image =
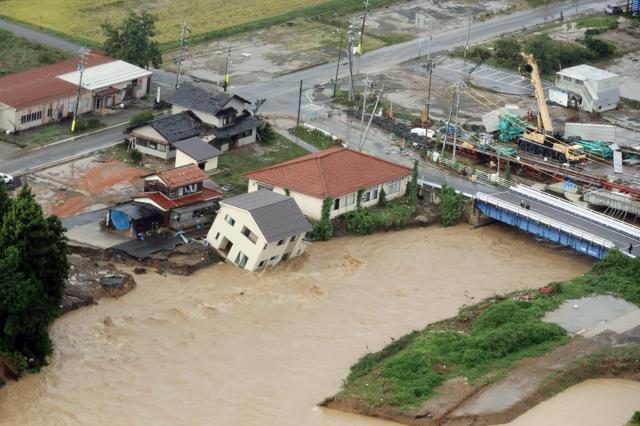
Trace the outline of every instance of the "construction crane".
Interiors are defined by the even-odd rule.
[[[575,163],[586,161],[587,157],[583,150],[581,145],[569,145],[559,142],[554,133],[552,122],[547,105],[538,66],[533,55],[522,52],[521,55],[524,59],[526,63],[526,71],[530,73],[538,108],[537,123],[537,128],[528,126],[519,142],[519,146],[522,150],[563,162]]]

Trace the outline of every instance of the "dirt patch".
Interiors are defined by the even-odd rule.
[[[100,164],[90,169],[82,178],[82,187],[86,190],[93,194],[97,194],[119,183],[129,183],[134,179],[144,175],[148,172],[142,169],[137,168],[126,165],[118,161],[111,161],[109,162]]]
[[[47,209],[47,213],[53,215],[60,217],[66,217],[78,213],[95,204],[96,201],[82,194],[78,194],[74,195],[65,191],[60,191],[54,194],[52,202]]]

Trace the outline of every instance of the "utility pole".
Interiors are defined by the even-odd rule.
[[[461,93],[464,83],[459,81],[456,86],[456,90],[457,98],[456,96],[455,119],[455,126],[453,144],[452,159],[455,164],[456,159],[456,155],[458,127],[459,106]]]
[[[297,128],[300,124],[301,104],[302,92],[303,84],[303,80],[300,81],[299,92],[299,98],[297,116],[296,126]]]
[[[84,47],[83,46],[80,50],[81,55],[81,59],[78,67],[80,72],[79,77],[77,95],[71,128],[71,133],[75,132],[76,123],[79,107],[80,97],[81,93],[82,85],[83,74],[85,69],[87,57],[89,50]]]
[[[353,101],[355,97],[355,94],[353,78],[353,54],[354,40],[355,42],[354,35],[353,26],[354,25],[350,24],[347,34],[348,44],[349,69],[349,100]]]
[[[187,26],[187,21],[185,20],[182,28],[180,42],[180,50],[178,63],[177,70],[175,88],[177,90],[179,86],[179,81],[181,74],[181,67],[183,59],[183,51],[184,47],[185,35],[187,31],[191,34],[191,30]]]
[[[428,86],[427,97],[426,105],[421,114],[421,120],[423,127],[427,127],[430,123],[429,119],[430,105],[430,93],[431,89],[432,73],[434,66],[433,62],[431,59],[431,45],[433,28],[433,24],[431,24],[430,32],[428,41],[427,62],[427,70],[429,74]]]
[[[231,46],[229,46],[226,60],[225,71],[225,75],[223,84],[223,88],[224,92],[226,92],[229,85],[229,66],[230,58]]]
[[[451,106],[450,111],[447,122],[447,126],[445,134],[443,141],[443,144],[440,157],[443,158],[449,133],[451,126],[451,120],[453,113],[455,101],[455,85],[452,87],[454,91],[451,100]]]
[[[383,81],[377,98],[372,111],[367,127],[366,126],[365,132],[361,139],[358,150],[361,151],[363,150],[364,144],[365,141],[374,116],[379,102],[381,98],[384,88],[384,86],[385,82]]]
[[[363,83],[364,86],[363,101],[361,118],[360,129],[360,136],[362,140],[364,129],[364,119],[366,111],[367,93],[370,82],[370,81],[367,75],[364,80]]]
[[[364,5],[364,13],[362,22],[362,26],[360,34],[359,52],[360,56],[363,52],[363,37],[364,35],[365,25],[368,9],[369,4],[369,0],[365,0]]]
[[[466,66],[467,56],[468,47],[469,43],[470,36],[470,32],[472,17],[471,13],[469,16],[468,23],[466,40],[464,52],[464,66]]]
[[[345,33],[341,32],[340,45],[338,53],[338,56],[334,86],[333,96],[335,100],[337,94],[338,80],[339,69],[341,60],[342,48],[343,44],[344,34]]]

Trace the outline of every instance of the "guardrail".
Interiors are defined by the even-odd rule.
[[[590,241],[600,246],[610,249],[616,247],[614,243],[609,240],[605,239],[550,218],[505,201],[484,193],[476,193],[476,199],[491,204],[495,206],[518,214],[519,215],[562,231],[584,240]]]
[[[522,185],[516,185],[510,189],[512,192],[532,198],[571,214],[608,227],[640,239],[640,229],[627,223],[603,214],[583,208],[561,198],[538,191]]]
[[[459,172],[464,171],[470,175],[475,175],[479,180],[492,185],[496,185],[507,188],[516,185],[512,182],[500,177],[495,174],[490,174],[463,164],[441,156],[437,151],[428,151],[427,155],[432,161],[443,164]]]

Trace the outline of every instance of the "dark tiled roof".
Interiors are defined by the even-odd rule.
[[[244,132],[258,127],[259,122],[256,118],[248,114],[238,117],[235,123],[231,125],[219,128],[211,127],[207,129],[211,134],[215,135],[216,139],[223,139],[231,137],[240,134]]]
[[[112,207],[108,210],[114,211],[118,211],[126,214],[134,220],[153,216],[162,212],[152,205],[133,202],[129,202],[123,204]]]
[[[202,123],[195,114],[190,111],[184,111],[177,114],[159,118],[149,122],[149,125],[161,135],[169,142],[174,142],[193,137],[199,135]]]
[[[214,91],[208,91],[202,87],[186,82],[181,84],[177,90],[165,98],[165,101],[171,104],[199,111],[215,114],[223,108],[234,97],[245,103],[251,103],[245,99],[227,92]]]
[[[205,161],[223,154],[221,151],[202,140],[198,137],[194,137],[173,143],[173,146],[198,162]]]
[[[293,198],[266,190],[262,190],[236,196],[225,200],[222,203],[244,210],[250,213],[260,230],[262,234],[269,243],[274,242],[310,231],[312,227],[301,211]]]

